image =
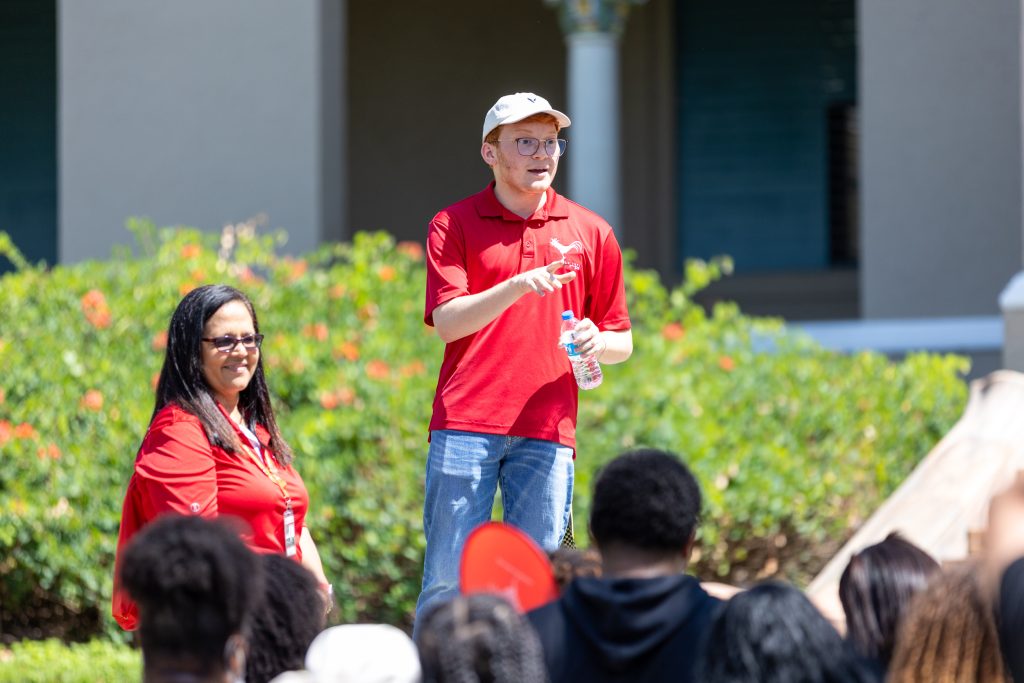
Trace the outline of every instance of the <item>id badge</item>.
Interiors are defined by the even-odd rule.
[[[294,513],[291,508],[287,508],[284,513],[284,535],[286,556],[289,557],[295,556],[297,552],[296,546]]]

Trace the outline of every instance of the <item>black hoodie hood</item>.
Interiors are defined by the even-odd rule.
[[[719,601],[706,593],[695,578],[683,574],[647,579],[622,578],[578,579],[567,588],[561,600],[565,615],[601,660],[601,668],[612,671],[630,670],[637,663],[650,657],[669,640],[686,632],[689,649],[695,649],[713,610]]]

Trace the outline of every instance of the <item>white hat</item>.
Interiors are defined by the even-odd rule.
[[[421,676],[420,662],[417,648],[409,637],[400,629],[384,624],[351,624],[328,628],[315,638],[308,649],[305,660],[307,679],[319,683],[419,683]],[[303,680],[297,677],[288,680]]]
[[[486,139],[487,135],[498,126],[518,122],[535,114],[544,113],[551,115],[558,121],[560,128],[568,127],[571,123],[570,119],[563,113],[552,108],[549,102],[544,98],[532,93],[525,93],[521,92],[500,97],[486,114],[483,126],[482,141]]]

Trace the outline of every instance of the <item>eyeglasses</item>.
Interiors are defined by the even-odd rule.
[[[565,152],[567,141],[564,139],[546,139],[542,141],[536,138],[532,137],[521,137],[513,139],[517,146],[518,153],[523,156],[532,156],[536,154],[539,149],[542,142],[545,154],[551,157],[561,157]],[[509,140],[499,140],[496,142],[504,142]]]
[[[202,338],[201,340],[213,344],[217,351],[224,353],[232,353],[239,343],[248,351],[253,351],[260,348],[265,335],[257,333],[238,338],[228,335],[212,338]]]

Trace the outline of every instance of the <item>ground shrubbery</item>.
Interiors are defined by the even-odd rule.
[[[112,259],[47,270],[26,265],[0,233],[0,250],[20,269],[0,279],[0,638],[57,636],[72,639],[119,633],[108,615],[112,563],[123,491],[153,406],[153,384],[162,360],[167,321],[181,296],[195,285],[224,280],[252,296],[266,337],[264,357],[283,433],[292,445],[313,501],[309,520],[339,600],[337,619],[407,624],[418,590],[422,553],[420,508],[427,425],[442,344],[422,321],[424,269],[420,244],[398,243],[385,234],[359,234],[352,243],[327,246],[300,259],[276,255],[281,235],[258,236],[250,225],[234,226],[218,237],[135,222],[140,255],[121,250]],[[690,265],[684,286],[667,291],[654,273],[628,268],[627,283],[636,351],[628,364],[608,367],[604,385],[581,399],[576,513],[578,535],[584,535],[591,477],[598,466],[624,449],[647,444],[679,452],[690,462],[704,486],[707,502],[696,571],[704,577],[738,581],[775,573],[803,582],[863,518],[869,515],[958,417],[966,399],[963,358],[917,355],[895,364],[876,354],[839,355],[786,332],[779,322],[744,318],[733,305],[721,304],[708,316],[690,296],[718,274],[719,263]]]

